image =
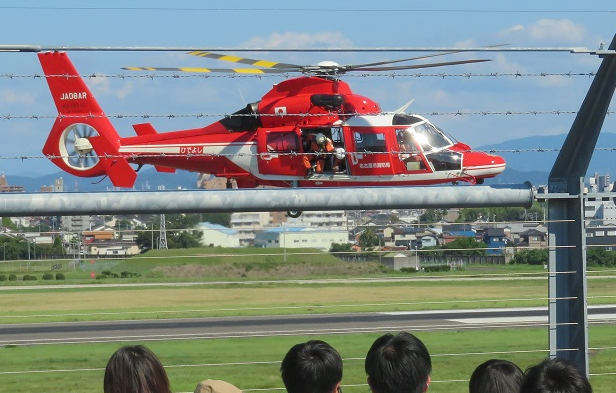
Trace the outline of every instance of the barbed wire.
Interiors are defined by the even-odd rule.
[[[65,119],[101,118],[122,119],[128,119],[132,118],[141,119],[153,119],[164,118],[168,119],[183,118],[208,118],[212,117],[219,118],[239,118],[246,117],[250,118],[261,117],[281,117],[280,114],[265,113],[263,114],[240,114],[218,113],[204,113],[199,113],[134,114],[94,114],[90,113],[86,114],[71,115],[61,114],[40,114],[22,115],[0,114],[0,119],[5,120],[29,120],[52,119],[60,118]],[[446,111],[414,112],[409,114],[415,114],[423,116],[504,116],[527,115],[537,116],[538,115],[574,115],[579,112],[575,110],[511,111],[513,110],[483,111],[454,110],[456,111]],[[337,116],[341,117],[364,116],[378,116],[394,114],[394,112],[378,112],[366,114],[354,113],[346,113],[330,112],[328,113],[287,113],[283,117],[297,117],[304,118]],[[613,115],[616,111],[606,111],[606,115]]]
[[[334,155],[338,153],[320,153],[280,152],[269,152],[265,153],[181,153],[131,154],[124,155],[118,154],[109,154],[101,155],[91,154],[87,156],[88,158],[105,159],[112,159],[123,158],[129,160],[166,159],[174,157],[186,158],[186,160],[202,158],[214,158],[221,157],[225,158],[238,157],[261,157],[264,155],[275,154],[279,156],[285,156],[300,157],[307,156],[312,157],[316,155]],[[75,158],[78,156],[58,155],[32,155],[4,156],[0,155],[0,161],[24,161],[46,159],[44,160],[62,159],[66,160]],[[495,153],[548,153],[559,152],[561,149],[553,148],[536,148],[534,149],[491,149],[481,150],[477,149],[472,151],[476,152]],[[409,154],[407,153],[395,151],[387,152],[347,152],[343,153],[348,156],[359,154],[368,155],[390,155]],[[606,147],[604,148],[595,148],[594,151],[616,151],[616,147]]]
[[[197,78],[209,79],[212,78],[235,79],[240,78],[256,78],[260,79],[267,78],[293,78],[299,75],[291,73],[265,74],[226,74],[204,73],[165,73],[129,74],[124,73],[116,74],[111,74],[65,75],[62,74],[45,76],[44,74],[19,74],[5,73],[0,75],[0,78],[7,79],[41,79],[54,77],[91,79],[96,78],[129,79],[174,79]],[[344,78],[357,78],[378,77],[391,78],[404,77],[419,78],[424,77],[445,79],[446,78],[462,78],[466,79],[477,78],[510,78],[519,79],[523,78],[572,77],[586,77],[591,78],[595,76],[596,72],[592,71],[586,72],[573,72],[515,72],[467,73],[429,73],[415,72],[411,73],[391,72],[378,72],[364,73],[356,72],[344,74]]]

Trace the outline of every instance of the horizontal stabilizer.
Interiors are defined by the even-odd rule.
[[[154,135],[158,133],[150,123],[143,123],[141,124],[134,124],[133,127],[138,136],[150,135]]]

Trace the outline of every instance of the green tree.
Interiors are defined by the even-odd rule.
[[[459,210],[458,222],[473,222],[482,219],[488,221],[497,221],[501,222],[506,221],[521,221],[531,219],[540,221],[544,219],[544,209],[543,205],[535,201],[529,210],[521,207],[517,207],[465,208]]]
[[[486,251],[487,245],[480,241],[478,241],[471,237],[462,237],[444,245],[440,248],[444,250],[442,254],[449,255],[486,255]]]
[[[590,247],[589,249],[588,247],[586,252],[587,258],[587,266],[592,267],[612,267],[616,266],[616,252],[607,250],[603,248]]]
[[[21,236],[15,237],[4,236],[0,236],[0,238],[2,257],[5,260],[10,260],[27,259],[28,255],[28,244],[26,240]]]
[[[523,250],[517,251],[513,258],[511,259],[510,263],[515,264],[543,265],[548,263],[548,249],[529,249],[527,250]]]
[[[330,249],[329,251],[333,253],[344,252],[351,252],[352,250],[352,244],[350,243],[346,243],[340,244],[335,242],[331,244]]]
[[[446,213],[446,209],[426,209],[424,213],[420,216],[420,222],[423,223],[432,223],[441,221],[443,217],[444,217]]]
[[[380,238],[375,233],[373,228],[366,228],[360,235],[358,241],[360,246],[363,250],[371,248],[380,245]]]
[[[167,214],[165,217],[165,223],[167,242],[167,248],[186,248],[199,247],[201,243],[202,232],[191,230],[203,217],[199,214]],[[146,251],[154,248],[158,243],[160,224],[160,216],[156,216],[151,224],[146,226],[142,231],[137,231],[136,242],[142,251]],[[153,238],[154,244],[151,243]]]
[[[16,225],[10,220],[10,217],[2,217],[2,226],[17,231],[18,229]]]

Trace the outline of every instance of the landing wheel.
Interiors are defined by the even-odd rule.
[[[479,178],[481,179],[476,179],[476,184],[483,184],[485,179],[483,178]]]
[[[287,211],[287,216],[293,218],[297,218],[301,216],[302,212],[303,211]]]
[[[64,161],[68,166],[76,170],[85,171],[91,169],[98,164],[99,159],[88,138],[99,136],[98,132],[90,125],[81,123],[76,123],[69,126],[63,131],[59,140],[59,150]]]

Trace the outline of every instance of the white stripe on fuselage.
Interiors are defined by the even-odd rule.
[[[119,152],[123,154],[136,155],[153,155],[158,154],[192,156],[196,157],[201,156],[223,156],[232,161],[237,165],[248,172],[257,167],[257,158],[256,143],[252,142],[244,142],[240,143],[182,144],[160,144],[138,145],[125,145],[120,147]]]

